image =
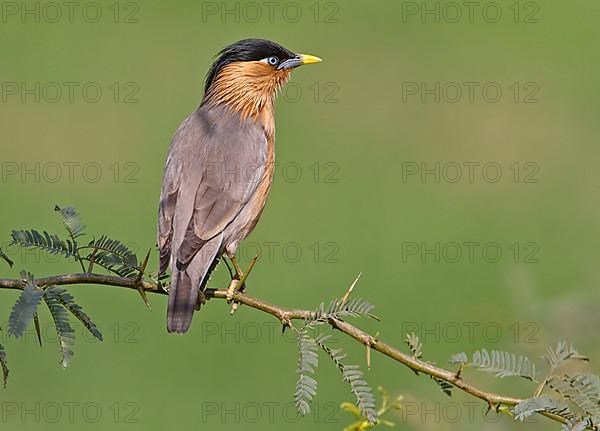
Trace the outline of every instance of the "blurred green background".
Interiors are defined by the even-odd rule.
[[[129,243],[142,255],[155,244],[156,213],[164,159],[173,131],[201,100],[204,75],[219,48],[244,37],[267,37],[295,50],[322,56],[322,64],[298,69],[277,103],[277,169],[272,194],[258,226],[240,250],[244,263],[258,250],[264,253],[249,281],[250,294],[282,306],[312,308],[342,294],[360,271],[363,275],[354,294],[371,300],[382,322],[356,322],[391,343],[401,347],[405,333],[414,330],[424,341],[425,358],[444,365],[451,354],[483,347],[526,353],[540,365],[545,346],[566,338],[584,353],[598,359],[598,291],[598,155],[598,3],[590,1],[548,2],[498,2],[491,8],[480,2],[470,20],[468,8],[459,2],[252,2],[78,2],[71,16],[63,3],[3,2],[0,24],[1,81],[0,126],[3,248],[16,263],[12,270],[2,264],[1,277],[15,277],[24,268],[39,276],[78,271],[77,265],[37,253],[25,253],[7,246],[12,228],[60,229],[53,205],[75,205],[84,217],[90,236],[105,233]],[[58,348],[47,311],[41,312],[46,344],[41,350],[30,331],[25,342],[3,336],[11,371],[8,387],[0,391],[2,425],[12,430],[62,429],[161,430],[176,427],[191,429],[343,429],[353,418],[337,406],[354,398],[330,361],[322,358],[314,413],[298,421],[291,404],[296,378],[296,350],[292,335],[281,336],[276,320],[243,306],[232,318],[224,301],[212,301],[195,317],[191,332],[182,338],[165,334],[166,297],[151,296],[152,312],[148,312],[135,292],[109,287],[76,286],[69,289],[104,331],[105,342],[93,343],[77,325],[74,361],[65,372],[58,366]],[[410,402],[410,410],[388,416],[400,430],[486,430],[558,428],[542,419],[524,425],[482,414],[487,406],[458,392],[448,399],[433,382],[376,353],[366,380]],[[499,380],[473,372],[468,378],[486,388],[525,398],[535,388],[521,381]],[[365,365],[365,350],[337,333],[336,342],[348,349],[348,362]],[[3,290],[0,315],[5,323],[17,293]],[[209,284],[225,288],[227,271],[221,266]],[[478,243],[471,259],[463,243]],[[470,101],[465,82],[477,83]],[[438,176],[420,174],[439,165]],[[493,104],[497,87],[503,95]],[[463,177],[454,182],[458,165]],[[458,4],[463,17],[455,19]],[[75,89],[69,101],[68,84]]]

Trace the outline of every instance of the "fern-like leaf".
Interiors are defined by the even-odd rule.
[[[358,406],[363,414],[368,420],[372,424],[376,423],[378,415],[376,408],[375,398],[372,390],[368,383],[363,379],[364,373],[360,370],[358,365],[345,365],[342,371],[343,379],[350,384],[351,390],[356,397]]]
[[[367,317],[380,320],[370,312],[374,309],[374,306],[365,300],[360,298],[354,298],[349,300],[337,299],[332,300],[326,308],[323,302],[320,305],[314,313],[314,321],[320,322],[324,322],[330,319],[339,319],[345,317]]]
[[[413,357],[417,359],[422,359],[422,344],[419,339],[419,338],[415,333],[406,334],[405,341],[411,351]]]
[[[554,376],[548,379],[548,386],[556,392],[573,403],[590,416],[594,425],[600,424],[600,378],[594,374],[583,373],[582,374],[566,375],[560,377]]]
[[[436,378],[438,377],[431,376],[431,378],[440,388],[444,394],[450,397],[452,396],[452,393],[453,385],[442,379]]]
[[[45,251],[51,254],[61,254],[68,258],[76,255],[76,249],[73,243],[69,240],[63,241],[57,234],[51,234],[46,231],[39,233],[38,231],[31,229],[33,230],[13,230],[11,234],[12,240],[11,245],[18,245],[25,248],[37,248]]]
[[[0,368],[2,369],[3,385],[6,388],[9,371],[7,360],[7,356],[6,351],[3,345],[1,343],[0,346]]]
[[[589,358],[582,355],[576,350],[572,344],[568,344],[565,340],[557,343],[557,346],[553,348],[547,346],[546,353],[543,357],[549,365],[552,371],[556,369],[567,361],[570,360],[574,360],[589,361]]]
[[[297,383],[294,397],[296,408],[300,415],[304,416],[310,413],[310,404],[317,391],[317,381],[311,375],[315,375],[315,370],[318,366],[317,346],[315,340],[310,337],[303,329],[298,332],[297,342],[299,351],[297,372],[299,377]]]
[[[82,259],[93,262],[113,273],[125,277],[136,275],[140,270],[138,263],[136,254],[124,244],[120,241],[108,238],[105,234],[98,239],[91,241],[85,248],[94,250],[87,256],[82,256]]]
[[[537,412],[546,412],[554,414],[569,420],[575,420],[575,415],[570,410],[568,405],[562,401],[544,395],[542,396],[534,397],[524,400],[513,408],[513,412],[516,420],[523,421],[532,415]]]
[[[460,353],[452,356],[451,363],[459,363],[468,366],[473,366],[482,371],[492,373],[497,377],[502,378],[512,376],[518,376],[536,382],[536,368],[534,363],[529,360],[526,356],[516,356],[515,354],[507,352],[492,350],[490,354],[486,349],[474,352],[470,363],[465,353]]]
[[[64,307],[76,317],[94,337],[101,341],[104,339],[101,332],[91,319],[83,310],[81,306],[76,303],[74,298],[66,289],[55,286],[51,286],[46,289],[46,293],[50,292],[61,304]]]
[[[14,263],[2,250],[0,247],[0,259],[4,260],[10,267],[12,267]]]
[[[33,276],[28,273],[22,272],[21,277],[26,281],[26,285],[13,307],[8,322],[8,334],[13,335],[18,338],[22,336],[28,324],[34,317],[37,308],[44,294],[44,292],[36,287],[33,283]]]
[[[64,225],[69,235],[75,243],[77,238],[85,234],[84,233],[85,225],[83,224],[80,216],[76,209],[72,205],[61,209],[57,204],[54,209],[61,215]]]
[[[44,299],[52,316],[57,333],[60,345],[61,360],[61,364],[65,369],[69,366],[73,353],[72,349],[74,342],[74,331],[69,322],[67,309],[62,304],[60,294],[55,290],[51,289],[47,289],[44,296]]]
[[[562,425],[562,431],[582,431],[591,426],[593,426],[592,425],[589,420],[585,419],[581,419],[583,420],[568,420],[567,423]]]
[[[587,428],[592,426],[592,425],[588,419],[582,419],[580,420],[571,420],[567,421],[567,423],[562,425],[562,431],[582,431]]]
[[[370,424],[375,424],[378,419],[378,413],[376,409],[376,401],[372,389],[363,378],[364,375],[357,365],[347,365],[342,362],[346,356],[341,349],[332,349],[324,343],[330,338],[330,335],[318,337],[315,341],[321,348],[332,360],[336,366],[342,373],[343,380],[347,382],[350,386],[351,391],[357,399],[357,405],[360,410],[363,417],[366,417]]]
[[[453,364],[459,364],[464,365],[469,364],[469,361],[468,356],[465,352],[461,352],[451,356],[451,358],[449,362]]]

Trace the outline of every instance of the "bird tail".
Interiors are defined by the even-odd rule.
[[[167,316],[167,329],[169,333],[185,333],[190,327],[194,311],[199,303],[204,303],[205,298],[203,292],[205,286],[212,272],[215,268],[219,261],[218,254],[222,238],[219,236],[207,242],[194,256],[189,263],[181,266],[178,264],[173,266],[172,279],[169,294]]]

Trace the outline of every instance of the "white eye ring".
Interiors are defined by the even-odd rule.
[[[279,61],[278,57],[274,56],[270,56],[262,60],[264,62],[272,66],[276,66],[279,62]]]

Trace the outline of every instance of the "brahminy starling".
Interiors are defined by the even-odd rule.
[[[171,270],[171,285],[169,291],[167,321],[167,332],[184,333],[189,329],[194,311],[206,300],[204,292],[208,278],[223,255],[231,259],[239,275],[235,254],[239,245],[255,227],[261,215],[271,188],[274,174],[275,142],[274,101],[277,92],[288,80],[293,69],[301,65],[319,62],[319,58],[311,55],[297,54],[274,42],[262,39],[244,39],[221,50],[207,74],[202,102],[182,123],[175,133],[167,155],[159,206],[158,227],[158,245],[160,253],[160,273]]]

